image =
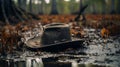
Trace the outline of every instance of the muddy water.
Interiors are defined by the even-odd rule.
[[[83,39],[86,41],[84,42],[85,48],[81,49],[82,48],[75,50],[71,50],[63,52],[63,55],[62,53],[53,55],[54,56],[59,56],[58,60],[56,61],[61,62],[72,62],[72,67],[81,67],[79,66],[86,67],[93,67],[104,66],[102,67],[106,66],[115,67],[120,67],[120,59],[119,61],[120,57],[120,36],[113,36],[105,39],[101,38],[100,34],[100,30],[90,29],[86,29],[88,28],[84,29],[87,33],[85,37]],[[50,55],[52,55],[51,53]]]
[[[86,50],[84,50],[85,54],[86,52],[89,57],[87,60],[81,62],[86,63],[92,63],[100,65],[108,65],[114,67],[119,67],[120,65],[120,59],[119,61],[120,55],[120,37],[118,36],[108,37],[110,38],[104,39],[100,37],[100,33],[99,30],[89,29],[85,29],[88,33],[85,40],[86,40],[85,45],[88,45]]]
[[[100,34],[100,30],[97,30],[89,28],[90,29],[86,28],[84,30],[86,31],[86,35],[83,39],[86,41],[82,44],[86,47],[82,48],[73,50],[74,49],[65,50],[67,51],[57,53],[45,52],[40,52],[40,54],[36,54],[36,52],[32,52],[27,50],[24,50],[24,52],[16,52],[20,55],[17,57],[8,56],[8,59],[13,59],[21,63],[23,63],[24,62],[20,62],[19,59],[26,62],[31,62],[33,63],[32,66],[37,67],[36,64],[37,66],[36,62],[41,63],[37,65],[43,67],[57,66],[56,67],[64,67],[64,66],[66,67],[120,67],[120,59],[119,61],[120,57],[120,36],[113,36],[105,39],[101,38]],[[25,63],[24,66],[27,67],[31,67],[31,63]],[[61,66],[59,66],[59,64],[62,65],[63,63],[63,66]],[[29,60],[31,59],[32,61]],[[21,65],[23,64],[19,64]],[[70,63],[72,64],[69,64]]]
[[[100,30],[91,29],[85,28],[84,30],[86,31],[86,35],[83,39],[86,41],[82,44],[84,44],[85,48],[82,48],[74,50],[66,50],[65,52],[53,53],[55,54],[48,52],[43,52],[43,54],[41,56],[48,61],[49,59],[49,62],[72,62],[72,65],[70,66],[75,67],[110,67],[108,66],[113,67],[120,67],[120,59],[119,61],[120,55],[120,37],[118,36],[113,36],[105,39],[101,38],[100,34]],[[44,63],[44,60],[43,61]]]

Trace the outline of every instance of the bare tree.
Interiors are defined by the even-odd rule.
[[[52,0],[51,12],[51,14],[58,14],[57,5],[57,4],[56,0]]]
[[[33,18],[33,15],[29,13],[28,13],[24,10],[16,6],[12,0],[0,0],[0,21],[5,22],[4,24],[7,24],[5,23],[10,24],[8,23],[12,24],[19,23],[17,22],[28,20],[29,18]]]
[[[88,6],[89,5],[84,5],[83,7],[83,2],[82,4],[83,0],[80,0],[80,6],[78,14],[79,15],[75,17],[75,21],[80,21],[80,18],[82,18],[81,21],[85,20],[84,14],[83,13]]]
[[[102,2],[101,1],[102,7],[102,14],[105,14],[106,12],[106,7],[107,5],[105,0],[101,0]]]
[[[83,4],[83,0],[80,0],[80,10],[82,8]]]
[[[27,4],[27,0],[22,0],[22,4],[23,2],[22,7],[25,11],[26,10]]]
[[[23,9],[26,10],[27,4],[27,0],[18,0],[17,3],[18,1],[18,6]]]
[[[18,0],[18,6],[21,6],[22,4],[22,0]]]
[[[33,12],[32,5],[32,0],[29,0],[29,11],[32,12]]]
[[[96,12],[96,7],[94,2],[92,5],[92,14],[96,14],[97,10]]]
[[[39,14],[41,14],[42,16],[43,13],[44,1],[45,0],[39,0]]]
[[[117,5],[116,3],[117,7],[117,13],[120,14],[120,7],[119,9],[120,0],[117,0]]]
[[[110,13],[113,14],[115,13],[115,0],[111,0],[111,9]]]

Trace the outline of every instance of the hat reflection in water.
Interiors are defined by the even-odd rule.
[[[44,67],[43,63],[41,58],[35,58],[35,61],[33,63],[33,67]]]
[[[26,67],[31,67],[32,64],[31,60],[33,60],[31,58],[27,58],[26,61]]]
[[[27,58],[26,61],[26,67],[43,67],[43,62],[41,58]]]

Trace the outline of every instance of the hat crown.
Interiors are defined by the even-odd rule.
[[[41,40],[42,44],[47,45],[54,44],[67,41],[71,41],[70,28],[68,24],[58,23],[51,23],[53,24],[49,24],[44,26],[44,30]]]

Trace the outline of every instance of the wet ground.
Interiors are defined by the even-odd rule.
[[[88,66],[89,67],[89,66],[94,67],[94,66],[97,67],[100,65],[101,66],[119,67],[120,65],[120,59],[119,61],[120,55],[120,36],[112,36],[108,38],[105,39],[101,38],[100,34],[100,30],[90,29],[92,28],[88,29],[87,28],[85,29],[84,29],[87,33],[85,37],[83,39],[86,41],[82,44],[84,44],[85,48],[81,48],[76,50],[70,50],[63,52],[63,55],[62,53],[53,55],[54,56],[59,56],[58,62],[72,62],[73,65],[76,65],[76,67],[78,66],[79,67],[80,65],[84,65],[83,67],[85,66],[86,67]],[[51,55],[53,54],[48,54]]]
[[[84,30],[87,32],[86,37],[85,35],[83,39],[86,41],[82,44],[86,47],[82,48],[73,50],[74,49],[67,49],[66,51],[57,53],[45,52],[40,52],[40,54],[35,53],[37,52],[32,52],[24,50],[25,53],[21,52],[21,53],[19,52],[20,57],[18,58],[20,59],[24,60],[30,58],[42,58],[42,62],[41,60],[40,63],[44,64],[45,67],[49,67],[50,65],[53,66],[59,67],[64,67],[64,66],[69,67],[110,67],[108,66],[113,67],[120,67],[120,59],[119,61],[120,55],[120,36],[112,36],[108,38],[104,39],[100,36],[100,30],[96,30],[91,28],[85,28]],[[18,60],[17,56],[16,58],[11,56],[11,60],[13,58],[14,60],[16,59]],[[10,56],[8,57],[10,60]],[[62,66],[62,63],[64,65]]]
[[[92,63],[100,65],[108,65],[114,67],[119,67],[120,65],[120,59],[119,61],[120,55],[120,38],[119,36],[115,36],[111,37],[105,39],[101,38],[99,30],[89,29],[85,29],[88,33],[86,36],[85,40],[86,40],[85,44],[87,49],[84,49],[83,52],[84,52],[88,55],[85,55],[90,57],[84,60],[83,58],[83,61],[79,62],[82,63]]]

